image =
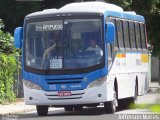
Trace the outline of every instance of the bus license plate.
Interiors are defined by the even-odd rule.
[[[71,96],[71,92],[58,92],[58,96]]]

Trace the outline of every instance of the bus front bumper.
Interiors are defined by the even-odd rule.
[[[106,81],[107,82],[103,83],[101,86],[91,87],[93,88],[89,88],[82,90],[70,91],[68,91],[72,93],[71,94],[70,96],[58,96],[58,91],[48,91],[40,90],[30,89],[23,85],[24,87],[24,93],[25,103],[28,105],[62,105],[71,105],[84,104],[101,103],[108,101],[111,101],[113,98],[113,89],[109,89],[112,88],[112,84]]]

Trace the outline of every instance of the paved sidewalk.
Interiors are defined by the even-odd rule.
[[[17,101],[17,102],[5,105],[1,105],[0,103],[0,115],[11,114],[19,114],[27,112],[34,111],[36,110],[36,107],[32,105],[25,105],[24,100],[22,99],[20,100]],[[155,82],[151,82],[153,83],[150,83],[150,88],[149,93],[156,93],[156,95],[159,95],[158,91],[160,91],[160,87],[159,83]],[[141,97],[138,98],[141,99]]]
[[[151,82],[149,86],[151,87],[149,88],[160,88],[160,84],[157,82]]]
[[[28,112],[36,109],[36,107],[32,105],[25,105],[24,101],[22,98],[19,102],[19,100],[16,102],[10,104],[2,105],[0,103],[0,115],[11,114],[18,114]]]
[[[160,84],[157,82],[151,82],[149,86],[150,88],[149,92],[156,92],[154,93],[159,92],[160,94]]]

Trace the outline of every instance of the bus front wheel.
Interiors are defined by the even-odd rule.
[[[117,94],[114,88],[113,99],[114,100],[107,102],[104,103],[104,108],[106,113],[112,113],[116,112],[116,109],[118,105],[117,96]]]
[[[37,114],[40,116],[46,116],[48,113],[48,106],[42,106],[38,105],[36,106],[37,112]]]

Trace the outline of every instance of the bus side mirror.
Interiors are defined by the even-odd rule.
[[[20,49],[22,46],[23,30],[23,28],[21,27],[17,27],[14,32],[14,45],[15,47]]]
[[[107,22],[106,27],[106,37],[107,43],[114,43],[115,37],[115,25],[111,22]]]

